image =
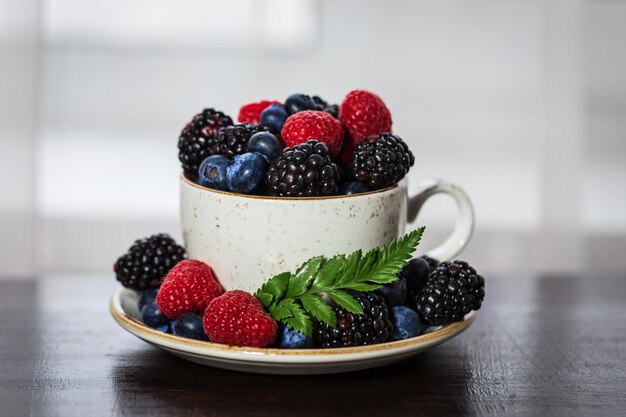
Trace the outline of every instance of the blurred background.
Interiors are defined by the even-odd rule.
[[[463,257],[493,276],[539,272],[626,270],[626,1],[609,0],[387,1],[339,0],[0,0],[0,278],[52,273],[106,272],[136,238],[163,231],[180,238],[178,219],[178,178],[180,170],[176,145],[180,129],[203,107],[216,107],[236,117],[240,105],[262,99],[283,99],[295,92],[315,94],[337,103],[353,88],[366,88],[380,95],[391,109],[395,131],[411,145],[417,161],[409,176],[412,189],[428,178],[443,178],[463,186],[474,201],[477,217],[475,237]],[[422,250],[434,246],[450,232],[456,211],[452,200],[443,196],[432,199],[424,208],[417,222],[428,227]]]

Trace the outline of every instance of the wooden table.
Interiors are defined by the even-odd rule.
[[[48,277],[31,281],[0,281],[0,416],[108,416],[112,415],[147,416],[252,416],[283,415],[327,417],[338,415],[352,416],[509,415],[626,416],[626,276],[587,276],[583,278],[554,277],[550,278],[507,277],[487,280],[487,299],[474,324],[463,335],[439,347],[393,366],[350,374],[301,377],[269,376],[238,373],[194,365],[169,355],[137,339],[116,326],[107,310],[107,298],[116,285],[111,276]]]

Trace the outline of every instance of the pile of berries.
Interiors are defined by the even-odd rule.
[[[307,336],[285,325],[277,323],[252,294],[239,290],[224,291],[210,267],[199,260],[185,259],[185,250],[166,235],[160,234],[136,241],[129,251],[118,259],[114,266],[117,278],[125,287],[141,291],[138,304],[144,324],[152,328],[186,338],[240,346],[263,347],[275,347],[288,349],[335,348],[368,345],[411,338],[440,326],[462,320],[468,312],[480,309],[484,296],[484,278],[465,262],[459,261],[438,263],[429,257],[413,258],[398,275],[397,280],[372,292],[351,292],[362,308],[362,314],[353,314],[338,305],[331,305],[336,317],[336,328],[314,320],[312,336]]]
[[[392,123],[390,111],[380,97],[368,91],[354,90],[348,94],[340,105],[331,104],[319,97],[293,93],[284,102],[265,100],[241,106],[238,117],[238,124],[222,112],[209,108],[196,115],[183,129],[178,140],[179,157],[186,177],[205,187],[237,193],[283,197],[311,197],[361,193],[392,186],[405,177],[414,163],[414,157],[407,144],[397,135],[391,133]]]

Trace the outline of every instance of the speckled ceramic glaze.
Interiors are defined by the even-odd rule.
[[[459,217],[453,233],[441,246],[428,253],[440,261],[455,256],[465,247],[473,231],[473,211],[467,195],[458,187],[440,181],[425,183],[422,191],[409,199],[406,181],[385,190],[357,195],[319,198],[276,198],[244,195],[222,192],[202,187],[181,176],[181,222],[186,249],[190,258],[202,260],[211,266],[222,285],[227,289],[237,288],[253,292],[271,276],[286,271],[292,271],[309,258],[320,255],[332,256],[339,253],[349,253],[358,249],[367,250],[390,242],[405,232],[406,223],[415,219],[422,204],[433,194],[443,192],[453,196],[459,207]]]

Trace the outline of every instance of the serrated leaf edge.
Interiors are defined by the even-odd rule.
[[[350,311],[345,299],[337,302],[337,294],[345,294],[357,301],[343,290],[358,289],[363,292],[375,290],[384,284],[391,283],[398,279],[397,274],[407,263],[421,240],[425,227],[420,227],[385,246],[375,248],[363,255],[360,249],[348,255],[337,255],[329,259],[320,256],[309,259],[298,268],[295,275],[287,272],[275,276],[262,285],[255,295],[263,304],[271,315],[277,320],[308,336],[312,335],[312,323],[311,316],[334,327],[336,326],[336,317],[331,307],[318,297],[319,293],[326,292],[337,304]],[[280,294],[271,294],[278,288],[285,287],[279,280],[288,279],[287,285]],[[344,260],[343,265],[338,268],[331,263],[340,261]],[[334,279],[325,275],[337,270]],[[350,307],[356,310],[353,303]]]

